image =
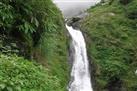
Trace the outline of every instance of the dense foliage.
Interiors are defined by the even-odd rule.
[[[137,45],[136,47],[137,41],[137,13],[137,0],[129,0],[131,1],[125,0],[111,0],[111,3],[100,4],[88,10],[91,14],[82,21],[82,25],[81,27],[83,31],[86,35],[88,46],[88,52],[89,56],[93,59],[93,62],[96,67],[95,78],[98,86],[97,87],[98,91],[136,91],[137,89],[137,75],[135,74],[137,65]]]
[[[50,24],[53,22],[51,20],[51,23],[49,19],[49,22],[47,17],[51,17],[53,16],[50,16],[51,11],[54,15],[56,13],[54,9],[53,11],[51,7],[52,2],[49,0],[48,1],[42,0],[44,1],[31,0],[27,1],[29,0],[1,0],[0,5],[0,17],[1,21],[0,22],[0,26],[1,30],[8,32],[11,31],[19,31],[23,32],[27,34],[32,34],[34,32],[39,32],[43,30],[52,31],[50,28],[53,27],[55,28],[56,27],[54,24]],[[47,20],[48,22],[48,23],[46,22]]]
[[[0,55],[0,91],[62,91],[60,87],[59,79],[58,79],[47,72],[49,71],[47,70],[41,66],[40,66],[28,61],[21,57],[17,57],[16,55],[8,56],[4,55]]]
[[[67,58],[66,43],[66,39],[64,31],[65,30],[64,23],[61,12],[57,9],[57,7],[53,4],[51,0],[0,0],[0,53],[6,55],[17,54],[15,55],[22,56],[30,60],[36,60],[36,62],[41,64],[46,67],[49,71],[41,71],[41,74],[45,75],[45,80],[50,81],[51,81],[55,80],[55,84],[53,83],[53,88],[50,84],[50,82],[42,85],[43,87],[45,84],[45,88],[41,87],[41,85],[37,88],[32,89],[32,91],[39,91],[40,87],[42,88],[42,91],[60,91],[64,91],[66,88],[68,75],[67,72],[67,61],[66,63]],[[56,89],[52,89],[56,86],[56,81],[60,88],[60,90],[58,90],[57,86]],[[39,74],[37,69],[36,73],[32,74],[31,72],[29,73],[33,75],[37,75]],[[50,74],[51,78],[53,77],[53,80],[51,80],[50,79],[48,75],[45,74]],[[16,91],[14,90],[16,87],[14,83],[15,88],[12,86],[13,91]],[[38,86],[40,81],[36,83]],[[26,80],[31,80],[31,77]],[[24,91],[24,88],[21,88],[21,91],[23,90]],[[14,58],[10,60],[14,61]],[[26,65],[22,64],[22,67]],[[0,71],[3,70],[4,66],[3,67]],[[36,70],[34,69],[29,69],[32,70]],[[5,60],[7,59],[3,59],[3,61]],[[15,63],[17,62],[15,59]],[[27,89],[27,91],[31,91],[29,90]],[[32,85],[31,83],[28,84]],[[20,80],[23,81],[25,80]]]

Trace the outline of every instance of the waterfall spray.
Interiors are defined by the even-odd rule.
[[[73,52],[70,54],[73,55],[73,61],[72,59],[73,63],[71,73],[71,79],[68,87],[68,91],[93,91],[93,90],[91,82],[89,68],[89,64],[87,56],[87,53],[85,41],[83,36],[81,32],[81,31],[73,29],[73,28],[67,25],[66,26],[66,27],[68,30],[72,39],[71,45],[71,49],[73,49]]]

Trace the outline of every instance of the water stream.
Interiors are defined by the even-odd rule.
[[[89,70],[89,62],[87,56],[86,44],[83,36],[81,31],[80,30],[76,30],[66,24],[66,28],[67,28],[72,39],[70,48],[71,50],[70,56],[72,63],[71,75],[70,80],[68,87],[68,91],[93,91],[91,80],[91,78]],[[95,4],[100,2],[102,0],[53,0],[54,3],[59,7],[62,12],[65,18],[69,19],[67,18],[75,17],[81,14],[81,13],[85,13],[82,11],[84,11],[90,7],[95,5]]]
[[[72,59],[73,59],[72,62],[73,62],[71,73],[71,79],[68,87],[68,91],[93,91],[91,82],[89,68],[89,64],[87,56],[86,47],[85,41],[81,31],[73,29],[71,26],[66,25],[66,29],[67,28],[72,39],[71,46],[72,53],[71,51]]]

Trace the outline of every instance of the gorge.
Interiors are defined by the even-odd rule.
[[[131,82],[134,82],[135,78],[136,80],[134,65],[132,69],[128,68],[132,63],[127,63],[130,60],[134,61],[132,64],[136,65],[136,63],[134,63],[136,59],[136,56],[135,59],[130,54],[124,54],[125,52],[134,53],[134,57],[136,54],[136,50],[135,49],[131,49],[134,48],[134,43],[128,40],[131,38],[132,40],[136,39],[133,34],[134,33],[128,30],[132,29],[130,30],[136,30],[137,28],[135,28],[131,27],[136,26],[136,12],[135,8],[137,3],[136,0],[131,1],[129,0],[102,0],[101,3],[94,7],[92,7],[87,11],[90,15],[83,19],[79,22],[80,27],[79,27],[86,36],[87,49],[90,59],[93,59],[94,68],[95,70],[92,75],[94,76],[95,83],[93,83],[97,85],[93,86],[95,91],[103,91],[101,90],[110,91],[135,91],[136,87],[136,82],[131,85],[130,81]],[[82,8],[77,8],[74,6],[76,10],[74,11],[72,10],[73,6],[73,4],[72,4],[71,9],[61,9],[64,14],[65,18],[67,16],[68,18],[73,17],[77,17],[77,15],[81,14],[83,11],[79,13],[77,11]],[[122,39],[122,37],[123,33],[127,34],[126,38],[127,39]],[[60,8],[65,7],[60,5],[62,4],[58,4],[56,5]],[[123,43],[121,45],[114,45],[118,43],[118,39],[120,43]],[[130,44],[131,42],[132,46],[132,48],[128,46],[128,42]],[[125,55],[129,58],[129,59],[125,59]],[[128,71],[128,73],[121,73],[125,71]],[[130,21],[132,21],[132,26],[131,26],[130,25]],[[68,12],[70,11],[71,13],[68,13],[68,17],[67,15],[67,10]],[[123,31],[124,31],[126,27],[128,29],[124,32]],[[87,5],[88,6],[84,9],[91,7]],[[122,45],[123,44],[127,45],[126,47]],[[132,74],[132,78],[127,78],[131,76]],[[63,2],[63,5],[65,5],[65,2]],[[68,3],[72,3],[74,2],[66,2]],[[113,44],[114,40],[116,42]],[[74,12],[76,13],[74,15],[73,12]],[[78,7],[76,3],[75,5]],[[93,5],[95,4],[91,4],[91,6]],[[131,35],[128,34],[130,32]],[[129,51],[130,49],[133,51]],[[128,61],[124,61],[127,60],[128,60]]]
[[[93,91],[91,79],[89,68],[89,62],[88,60],[86,47],[85,40],[81,31],[80,30],[76,30],[72,27],[74,26],[68,26],[67,21],[66,23],[66,27],[71,37],[71,41],[72,41],[70,45],[71,45],[70,48],[71,51],[70,54],[72,64],[70,80],[68,87],[68,91]],[[96,0],[98,1],[92,1],[88,0],[84,1],[79,1],[75,0],[73,1],[59,0],[55,0],[54,2],[61,10],[65,18],[69,21],[69,18],[76,17],[81,14],[88,8],[94,5],[100,1]]]
[[[0,0],[0,91],[137,91],[137,40],[137,0]]]

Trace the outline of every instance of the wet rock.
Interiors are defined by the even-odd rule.
[[[88,13],[85,12],[78,15],[78,16],[67,19],[65,19],[65,20],[69,26],[71,26],[75,29],[79,29],[80,27],[80,21],[87,16],[88,16]]]

